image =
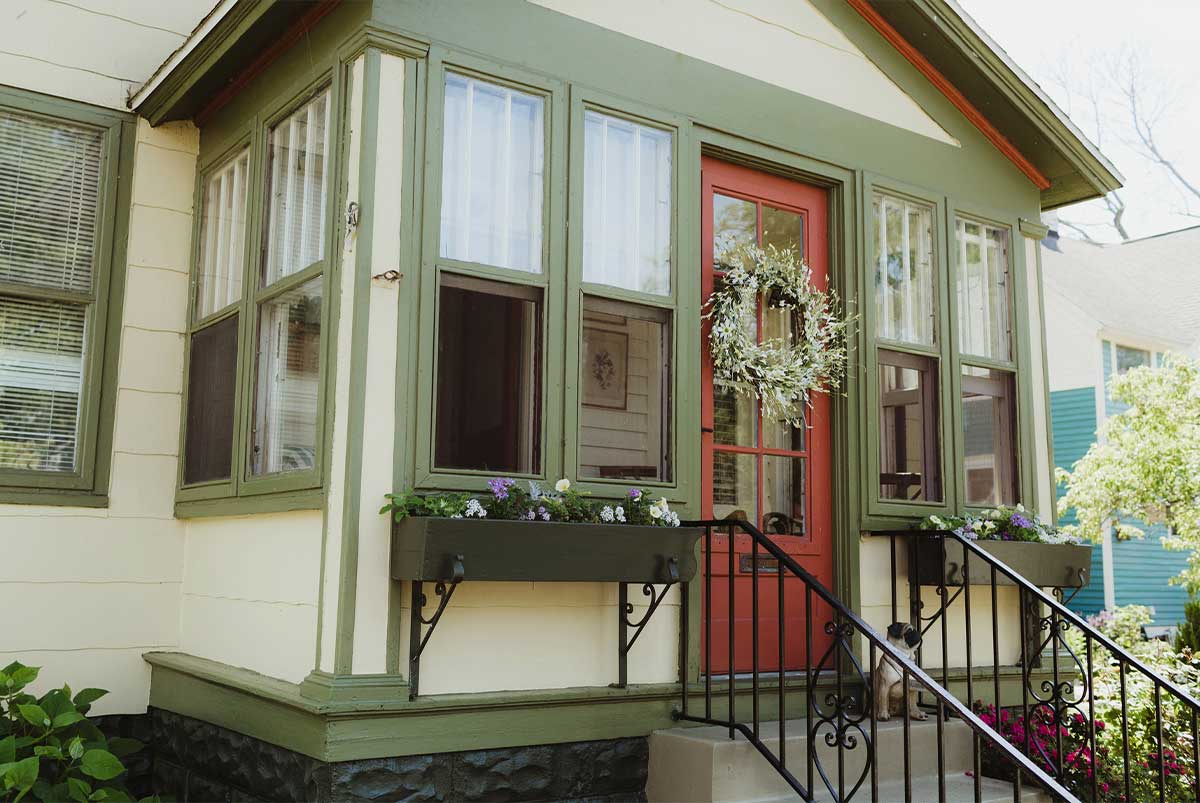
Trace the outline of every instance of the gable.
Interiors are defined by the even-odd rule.
[[[602,4],[591,0],[529,0],[535,4],[626,35],[955,146],[961,144],[946,131],[807,0],[607,0]]]

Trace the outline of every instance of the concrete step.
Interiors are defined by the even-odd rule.
[[[653,733],[650,739],[649,774],[646,792],[648,800],[703,803],[770,803],[797,800],[797,796],[764,757],[740,734],[730,741],[727,728],[716,726],[678,727]],[[943,756],[948,801],[973,801],[973,780],[967,773],[972,765],[972,738],[970,729],[959,720],[944,723]],[[936,721],[910,722],[910,761],[914,801],[937,801],[938,754]],[[880,801],[904,801],[902,720],[879,723],[876,748]],[[785,725],[787,766],[803,784],[807,779],[807,723],[803,720],[789,720]],[[860,737],[857,748],[842,750],[847,792],[867,766],[864,740]],[[985,778],[980,781],[983,801],[1011,801],[1014,795],[1011,783]],[[827,746],[819,735],[818,757],[836,787],[838,750]],[[761,723],[760,737],[771,752],[778,756],[779,723]],[[1047,800],[1039,790],[1024,789],[1023,801],[1031,803]],[[871,799],[869,775],[853,799],[867,801]],[[814,777],[819,800],[831,799],[818,774]],[[869,721],[862,724],[869,735]]]

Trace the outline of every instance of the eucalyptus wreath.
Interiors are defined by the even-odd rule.
[[[727,271],[706,303],[705,318],[711,320],[709,343],[715,379],[761,400],[764,416],[777,417],[799,427],[812,392],[835,390],[841,386],[847,362],[846,334],[849,321],[841,315],[841,304],[835,292],[822,290],[813,285],[811,269],[794,248],[762,247],[754,243],[742,243],[722,248],[717,258]],[[776,339],[755,341],[756,301],[761,295],[771,307],[792,311],[799,327],[789,343]]]

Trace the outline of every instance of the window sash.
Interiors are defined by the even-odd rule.
[[[201,321],[224,310],[242,299],[245,260],[248,200],[250,180],[250,146],[245,146],[210,171],[204,180],[202,196],[198,262],[195,281],[194,320]]]
[[[872,200],[871,233],[874,246],[874,283],[875,335],[878,339],[929,347],[940,344],[936,285],[939,279],[939,262],[937,258],[938,227],[935,222],[935,207],[931,204],[913,201],[877,191]]]
[[[960,353],[976,357],[1005,362],[1012,360],[1010,230],[957,216],[956,221],[957,263],[954,278],[957,296],[957,342]]]

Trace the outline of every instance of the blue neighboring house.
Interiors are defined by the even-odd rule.
[[[1200,226],[1109,246],[1058,237],[1051,219],[1051,233],[1042,243],[1044,297],[1047,325],[1047,352],[1055,465],[1069,469],[1096,440],[1099,424],[1123,409],[1107,394],[1109,379],[1134,367],[1159,364],[1168,351],[1196,357],[1200,343]],[[1170,626],[1182,620],[1186,592],[1167,582],[1185,566],[1186,554],[1164,550],[1160,540],[1167,530],[1159,525],[1147,527],[1145,539],[1117,540],[1110,531],[1094,549],[1092,582],[1073,599],[1072,607],[1087,615],[1115,605],[1144,604],[1155,608],[1155,625]],[[1070,523],[1070,512],[1059,521]]]

